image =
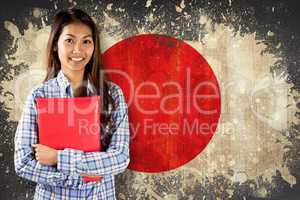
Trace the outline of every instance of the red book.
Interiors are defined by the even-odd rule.
[[[66,148],[70,148],[84,151],[85,152],[91,152],[100,151],[101,147],[100,134],[100,96],[91,96],[89,97],[61,98],[37,98],[38,122],[38,131],[39,143],[48,146],[57,150],[62,150]],[[98,176],[94,177],[83,177],[84,182],[96,181],[100,181],[101,177]]]

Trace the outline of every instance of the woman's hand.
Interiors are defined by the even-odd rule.
[[[49,166],[58,164],[57,163],[57,150],[54,149],[44,145],[38,144],[33,144],[35,145],[31,145],[34,147],[36,160],[40,162],[41,164],[45,165],[49,165]]]

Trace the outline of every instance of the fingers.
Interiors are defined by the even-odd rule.
[[[37,146],[35,147],[33,147],[35,152],[39,152],[40,150],[41,149]]]
[[[51,158],[49,156],[50,152],[51,154],[50,148],[44,145],[38,144],[33,144],[32,146],[34,150],[35,159],[41,164],[47,165],[51,165],[48,163],[52,163]]]
[[[34,153],[36,161],[37,160],[39,160],[39,152],[38,154],[39,150],[39,144],[33,144],[32,146],[34,149]]]
[[[35,156],[35,160],[36,160],[40,162],[40,153],[37,151],[36,150],[34,154]]]
[[[38,145],[40,144],[33,144],[32,146],[35,152],[39,151],[40,146]]]
[[[45,149],[46,146],[39,144],[33,144],[32,147],[33,147],[35,151],[43,151],[41,150]]]
[[[33,149],[34,148],[38,148],[43,149],[41,148],[46,149],[51,148],[45,145],[39,144],[32,144]]]
[[[40,157],[44,150],[43,151],[43,146],[39,144],[33,144],[32,146],[34,149],[35,156],[38,161]]]

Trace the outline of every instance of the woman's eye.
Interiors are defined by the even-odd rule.
[[[93,42],[90,40],[84,40],[84,44],[91,44]]]
[[[65,41],[68,43],[73,43],[73,40],[71,39],[66,39]]]

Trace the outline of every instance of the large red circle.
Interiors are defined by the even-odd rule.
[[[207,62],[200,53],[183,41],[170,37],[160,35],[148,34],[134,36],[116,43],[103,54],[103,62],[106,73],[108,79],[118,84],[122,89],[129,107],[129,117],[131,134],[130,147],[130,151],[131,161],[129,165],[130,169],[143,172],[161,172],[176,168],[183,165],[193,159],[204,149],[211,139],[215,131],[220,115],[220,92],[217,80],[212,70]]]

